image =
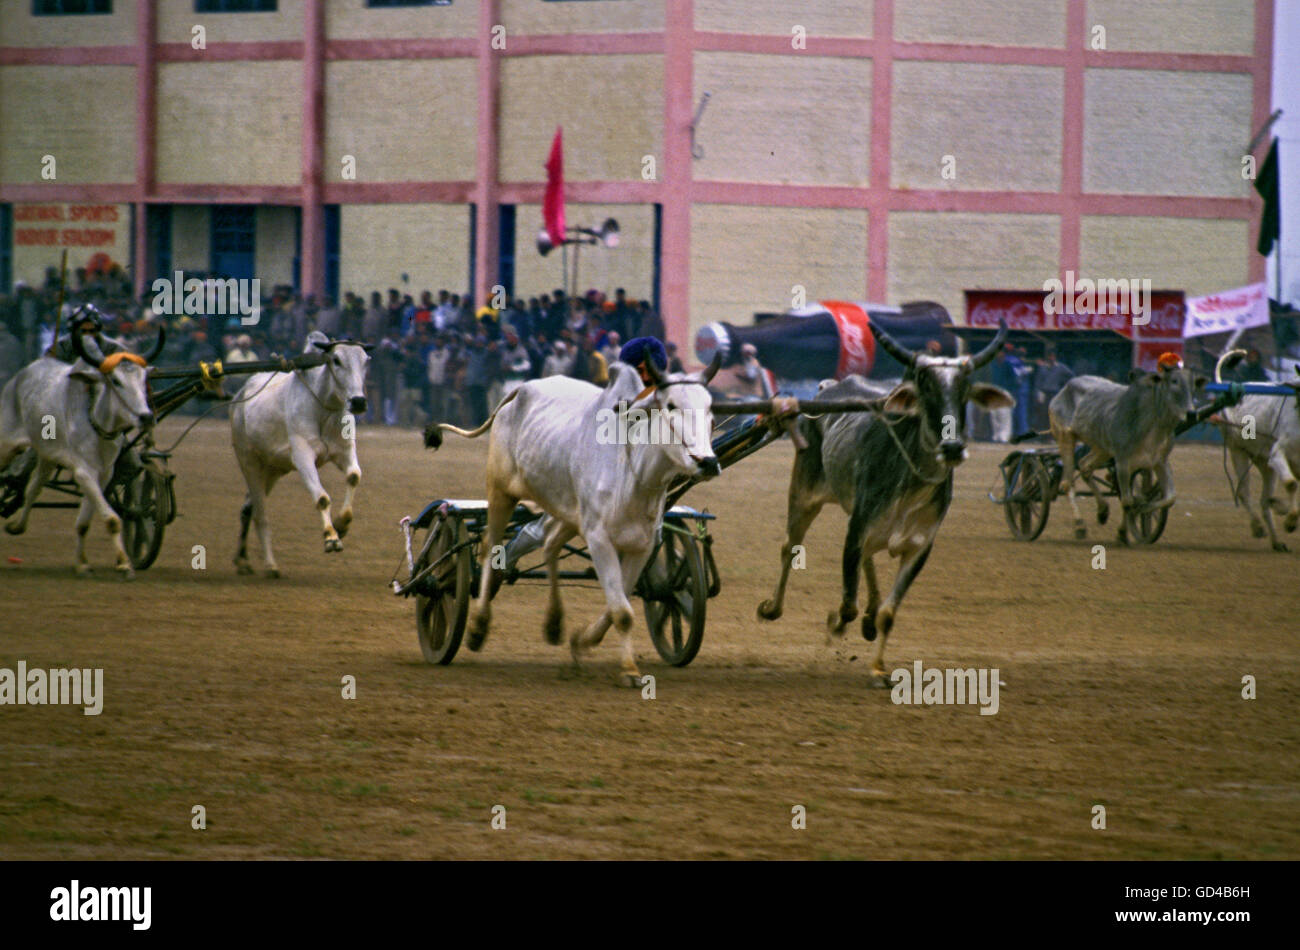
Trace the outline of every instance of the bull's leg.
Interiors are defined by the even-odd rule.
[[[904,554],[891,593],[875,614],[875,625],[879,641],[872,665],[873,686],[888,688],[893,684],[885,670],[883,660],[885,646],[893,625],[896,613],[906,593],[924,566],[932,549],[933,540]]]
[[[802,543],[809,528],[818,515],[824,503],[813,499],[801,486],[799,458],[797,458],[789,492],[787,520],[787,537],[781,549],[781,566],[779,578],[772,597],[760,603],[757,610],[758,618],[764,620],[776,620],[782,615],[785,592],[792,566],[794,548]]]
[[[75,465],[72,470],[72,476],[83,494],[83,510],[85,506],[85,498],[90,501],[94,509],[103,517],[106,529],[109,534],[116,552],[115,569],[129,578],[134,577],[134,571],[122,541],[122,525],[121,518],[108,503],[102,491],[99,478],[96,473],[81,465]]]
[[[322,486],[316,464],[315,453],[307,442],[299,438],[291,438],[290,452],[293,463],[307,490],[314,500],[321,519],[324,538],[324,552],[329,553],[341,551],[343,547],[338,533],[334,527],[330,511],[331,499]]]
[[[240,526],[234,563],[239,574],[251,574],[253,571],[247,555],[247,539],[252,519],[253,509],[251,494],[246,494],[245,500],[240,510]]]
[[[549,585],[549,595],[543,630],[544,641],[555,646],[561,642],[563,634],[563,607],[560,596],[558,578],[558,556],[564,545],[575,536],[576,531],[556,518],[552,525],[543,547],[543,556],[545,560]]]
[[[1087,535],[1087,529],[1079,510],[1075,487],[1075,439],[1071,431],[1060,426],[1053,417],[1052,424],[1052,431],[1057,443],[1063,466],[1062,484],[1059,490],[1066,492],[1074,518],[1074,531],[1076,539],[1084,539]]]
[[[335,464],[345,476],[346,489],[341,511],[332,523],[340,539],[346,535],[353,517],[353,500],[361,479],[361,472],[356,454],[355,440],[348,441],[348,452],[343,459],[335,458]]]
[[[842,634],[846,624],[858,616],[857,595],[858,573],[864,553],[863,548],[867,518],[856,504],[855,509],[851,517],[847,531],[842,554],[842,595],[840,607],[829,612],[827,619],[827,630],[829,635],[838,637]]]
[[[1127,461],[1121,458],[1116,458],[1114,462],[1115,477],[1117,483],[1116,487],[1120,496],[1121,508],[1121,515],[1118,528],[1118,539],[1120,543],[1128,545],[1127,522],[1128,516],[1134,505],[1131,487],[1132,471]]]
[[[575,631],[570,637],[570,646],[575,665],[579,662],[581,654],[599,644],[611,624],[621,631],[629,630],[633,621],[633,612],[625,591],[623,568],[619,553],[602,528],[594,528],[586,536],[588,551],[606,599],[606,611],[581,633]]]
[[[1088,453],[1078,466],[1078,475],[1087,484],[1097,506],[1097,522],[1102,525],[1107,523],[1109,516],[1109,505],[1102,491],[1096,477],[1096,470],[1108,461],[1108,456],[1095,450]]]
[[[868,592],[868,603],[861,622],[863,638],[869,642],[875,640],[878,632],[875,625],[875,618],[880,606],[880,592],[872,554],[864,553],[862,560],[862,571],[867,584]]]
[[[1267,534],[1262,520],[1254,511],[1250,497],[1250,478],[1253,467],[1253,460],[1245,452],[1234,449],[1230,451],[1234,474],[1234,502],[1244,508],[1248,516],[1252,537],[1263,538]]]
[[[1276,473],[1268,461],[1264,460],[1259,466],[1261,476],[1260,511],[1273,551],[1284,552],[1289,550],[1288,546],[1279,540],[1277,536],[1273,518],[1274,490],[1276,479]]]
[[[94,513],[94,504],[89,497],[84,497],[81,502],[75,524],[76,542],[74,569],[78,575],[87,575],[91,573],[92,568],[87,559],[85,549],[85,541]]]
[[[34,504],[56,466],[52,463],[38,456],[38,461],[25,489],[24,504],[20,510],[5,526],[6,532],[13,535],[21,534],[26,530],[29,516]]]
[[[1294,532],[1300,520],[1300,494],[1296,477],[1284,453],[1275,451],[1270,454],[1269,464],[1276,476],[1276,481],[1286,498],[1285,504],[1280,498],[1275,500],[1275,511],[1285,515],[1283,526],[1288,533]]]
[[[641,675],[635,661],[635,655],[632,639],[632,623],[630,617],[627,625],[619,624],[619,630],[621,637],[621,658],[619,680],[620,685],[632,688],[641,687]],[[648,548],[642,551],[624,552],[621,561],[623,591],[633,590],[637,581],[648,562],[652,549]]]
[[[493,570],[493,552],[503,540],[506,528],[518,502],[518,498],[511,496],[495,485],[488,485],[488,508],[481,560],[480,584],[478,597],[470,612],[466,644],[473,652],[481,649],[489,633],[491,616],[491,578]]]

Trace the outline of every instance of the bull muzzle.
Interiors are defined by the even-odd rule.
[[[955,465],[963,461],[967,457],[965,442],[959,439],[941,440],[939,447],[940,456],[944,462]]]
[[[361,413],[366,411],[367,407],[367,399],[363,396],[354,396],[349,399],[349,410],[353,413]]]
[[[147,428],[153,426],[156,420],[156,416],[152,411],[148,411],[139,415],[139,426]]]
[[[702,459],[696,459],[699,474],[705,478],[712,478],[718,476],[721,472],[721,467],[718,459],[714,456],[709,456]]]

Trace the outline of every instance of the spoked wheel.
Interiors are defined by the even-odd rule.
[[[106,499],[122,520],[122,540],[133,568],[142,571],[151,566],[158,556],[163,539],[165,527],[171,520],[171,498],[167,475],[148,465],[141,465],[124,478],[116,479],[110,487]]]
[[[662,660],[674,666],[686,666],[694,659],[701,645],[704,631],[709,585],[699,545],[692,535],[665,525],[662,538],[640,578],[639,591],[644,600],[646,619],[652,641]]]
[[[1130,483],[1133,506],[1125,517],[1129,536],[1138,543],[1151,544],[1158,540],[1165,528],[1169,511],[1168,507],[1153,507],[1162,497],[1162,491],[1157,481],[1155,473],[1152,469],[1143,468],[1132,471]]]
[[[464,538],[464,529],[460,520],[456,517],[439,519],[431,529],[434,533],[415,565],[417,573],[445,557],[419,584],[416,600],[416,625],[418,638],[423,655],[430,664],[447,665],[453,660],[461,644],[465,629],[472,584],[472,556],[469,546],[460,547],[448,556]]]
[[[1014,538],[1022,541],[1032,541],[1039,537],[1047,523],[1053,493],[1048,473],[1041,459],[1033,455],[1023,455],[1006,476],[1004,511],[1007,523]]]

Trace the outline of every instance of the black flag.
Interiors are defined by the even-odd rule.
[[[1277,138],[1274,138],[1268,154],[1257,176],[1254,187],[1257,192],[1264,200],[1257,249],[1260,254],[1268,255],[1276,242],[1280,239],[1280,212],[1279,189],[1278,150]]]

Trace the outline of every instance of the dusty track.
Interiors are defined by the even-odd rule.
[[[416,432],[362,429],[358,514],[342,555],[323,555],[316,516],[299,482],[286,477],[270,500],[282,581],[235,576],[231,563],[242,491],[225,423],[201,423],[175,455],[181,517],[170,527],[159,563],[130,584],[113,577],[107,540],[93,531],[94,578],[72,576],[73,512],[36,512],[26,537],[0,536],[0,557],[21,556],[21,567],[0,562],[0,665],[104,667],[106,702],[99,718],[65,707],[0,707],[0,857],[729,858],[1300,858],[1300,554],[1275,554],[1248,533],[1243,512],[1232,509],[1217,450],[1181,445],[1173,457],[1179,497],[1164,538],[1152,548],[1118,548],[1113,524],[1076,543],[1063,500],[1042,538],[1029,546],[1011,541],[999,511],[984,498],[1002,450],[980,446],[958,475],[956,503],[927,566],[900,613],[886,665],[997,666],[1005,683],[997,716],[980,717],[975,707],[895,707],[887,692],[866,689],[868,647],[855,632],[828,648],[820,623],[836,599],[844,515],[827,509],[808,539],[808,570],[794,573],[784,619],[760,626],[753,613],[775,578],[791,449],[782,443],[744,462],[686,499],[711,510],[724,592],[712,602],[701,656],[683,671],[661,665],[638,620],[641,669],[658,677],[655,701],[613,686],[617,652],[610,637],[581,677],[560,675],[566,653],[540,640],[544,592],[532,584],[503,590],[486,650],[437,669],[422,662],[409,604],[384,591],[400,553],[395,521],[435,496],[481,497],[484,444],[452,440],[437,454],[422,452]],[[586,622],[598,607],[594,590],[567,590],[568,623]],[[1092,570],[1092,543],[1107,545],[1107,570]],[[207,808],[208,830],[190,830],[191,807]],[[807,806],[807,830],[791,830],[791,807]],[[1258,700],[1241,699],[1244,674],[1258,677]],[[1091,807],[1106,805],[1108,829],[1093,831]],[[507,830],[490,829],[494,804],[507,807]],[[340,698],[342,676],[357,677],[356,701]],[[207,570],[192,570],[193,545],[206,545]],[[180,427],[169,420],[159,441],[169,443]]]

